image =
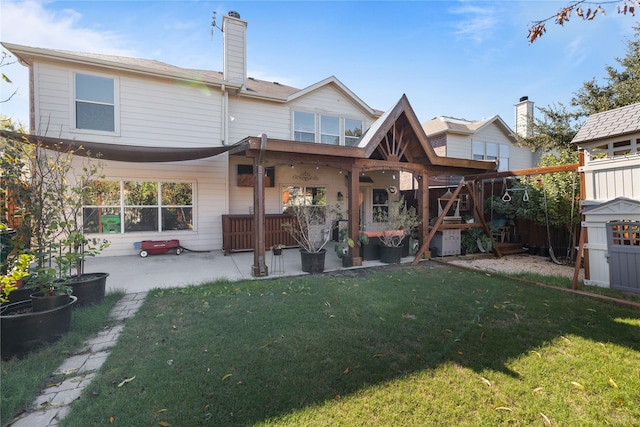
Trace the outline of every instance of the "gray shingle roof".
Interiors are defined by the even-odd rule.
[[[80,63],[91,63],[107,67],[126,69],[135,72],[148,72],[160,75],[203,82],[210,84],[225,84],[222,72],[216,71],[182,68],[155,60],[121,56],[43,48],[36,48],[24,47],[32,51],[36,51],[40,55],[46,55],[69,61]],[[285,99],[292,94],[298,92],[300,89],[273,82],[248,78],[246,82],[246,92],[254,95]],[[16,45],[17,48],[24,48]]]
[[[640,132],[640,102],[623,107],[591,115],[586,121],[572,140],[573,144],[584,142],[592,141],[615,136],[623,135],[636,132]]]

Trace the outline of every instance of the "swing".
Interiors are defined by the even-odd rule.
[[[559,265],[563,265],[555,256],[551,242],[550,231],[550,227],[548,211],[547,197],[546,186],[544,180],[544,175],[542,181],[543,189],[544,205],[546,225],[547,235],[549,247],[549,255],[551,259],[555,264]]]

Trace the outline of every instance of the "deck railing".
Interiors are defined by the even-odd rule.
[[[224,254],[227,255],[232,252],[251,251],[255,249],[253,227],[254,220],[253,215],[222,215],[223,235],[223,244]],[[282,225],[295,220],[292,216],[281,214],[267,214],[265,217],[265,246],[268,251],[272,246],[281,244],[287,247],[294,247],[298,245]]]

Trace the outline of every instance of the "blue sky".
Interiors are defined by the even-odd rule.
[[[87,1],[0,1],[0,41],[30,46],[157,59],[180,67],[222,70],[222,34],[218,29],[211,35],[212,12],[217,12],[219,26],[225,13],[235,9],[247,23],[248,76],[303,88],[334,75],[371,107],[386,111],[405,93],[421,122],[442,115],[477,120],[498,114],[510,127],[514,125],[514,104],[525,94],[540,107],[559,102],[567,104],[583,82],[595,78],[602,82],[606,65],[618,66],[615,58],[625,56],[625,40],[633,38],[633,25],[640,18],[616,14],[612,6],[607,8],[607,15],[586,23],[575,17],[563,27],[549,23],[546,34],[531,46],[527,40],[527,28],[532,21],[549,17],[568,2],[562,1],[321,1]],[[2,83],[2,97],[18,87],[18,94],[7,103],[0,104],[1,113],[28,125],[28,82],[26,69],[16,64],[2,69],[15,83],[11,86]]]

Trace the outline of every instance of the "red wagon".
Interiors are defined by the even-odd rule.
[[[180,255],[184,249],[180,245],[179,240],[173,239],[174,240],[156,241],[147,240],[141,242],[141,249],[139,255],[144,258],[151,254],[153,255],[158,254],[166,253],[175,250],[176,255]]]

